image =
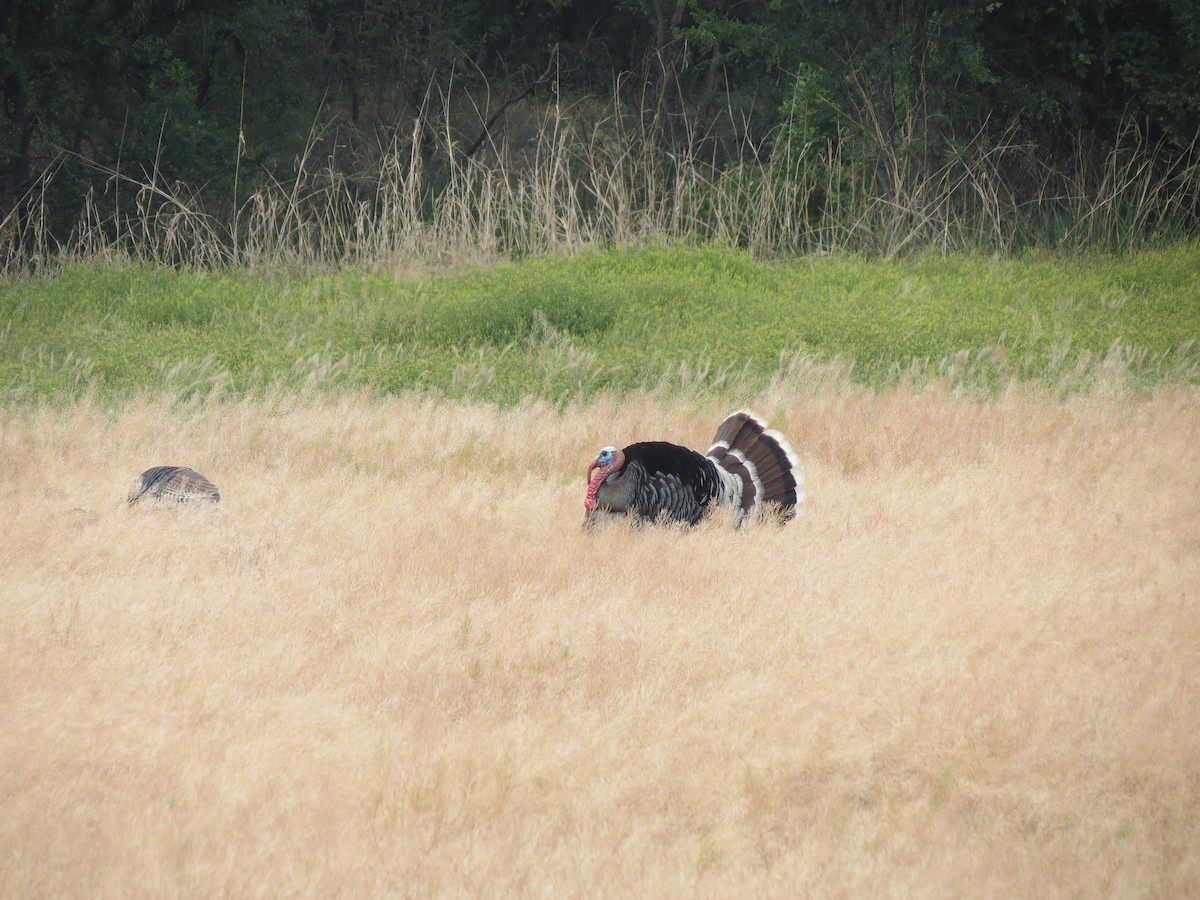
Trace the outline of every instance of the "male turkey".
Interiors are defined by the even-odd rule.
[[[132,486],[128,498],[128,504],[133,505],[144,500],[185,503],[203,503],[220,504],[220,494],[216,486],[204,476],[189,468],[177,466],[156,466],[142,473]]]
[[[662,518],[695,525],[711,505],[731,506],[738,509],[738,521],[774,506],[783,520],[791,519],[804,496],[799,486],[803,481],[795,455],[784,437],[744,409],[729,416],[720,426],[706,455],[676,444],[658,441],[634,443],[622,449],[610,446],[601,449],[588,468],[588,486],[585,502],[585,521],[589,524],[612,514],[627,514],[640,521]]]

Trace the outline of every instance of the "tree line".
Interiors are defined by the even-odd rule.
[[[416,126],[419,148],[434,168],[478,153],[520,103],[593,97],[617,100],[637,113],[640,135],[665,154],[702,143],[714,167],[736,158],[768,159],[784,145],[838,141],[877,163],[872,168],[882,196],[896,189],[887,159],[903,152],[931,167],[969,142],[1017,136],[1052,161],[1105,152],[1128,122],[1168,160],[1191,149],[1200,129],[1200,5],[1191,0],[620,0],[182,0],[9,0],[0,16],[0,89],[3,99],[0,205],[6,235],[15,235],[33,206],[65,228],[84,203],[119,203],[123,175],[185,184],[227,203],[259,180],[277,178],[313,147],[337,156],[348,175]]]

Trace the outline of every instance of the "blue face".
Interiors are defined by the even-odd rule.
[[[600,465],[605,466],[609,465],[612,461],[613,457],[613,450],[606,448],[601,450],[597,458],[597,461]]]

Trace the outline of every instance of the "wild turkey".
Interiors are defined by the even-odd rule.
[[[791,519],[804,496],[799,487],[803,480],[794,454],[784,437],[744,409],[729,416],[720,426],[706,455],[679,445],[658,441],[634,443],[622,449],[610,446],[601,449],[588,468],[588,486],[585,502],[585,524],[589,525],[613,514],[634,516],[639,522],[661,518],[695,525],[711,506],[732,506],[739,510],[737,521],[774,507],[783,520]]]
[[[130,489],[128,504],[134,505],[144,500],[167,502],[220,504],[220,494],[216,486],[204,476],[189,468],[177,466],[157,466],[143,472]]]

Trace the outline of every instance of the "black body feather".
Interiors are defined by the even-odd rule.
[[[623,477],[633,477],[635,484],[633,507],[640,518],[656,518],[665,513],[670,520],[696,524],[719,492],[720,478],[712,461],[693,450],[667,442],[638,442],[624,449],[626,463]]]

